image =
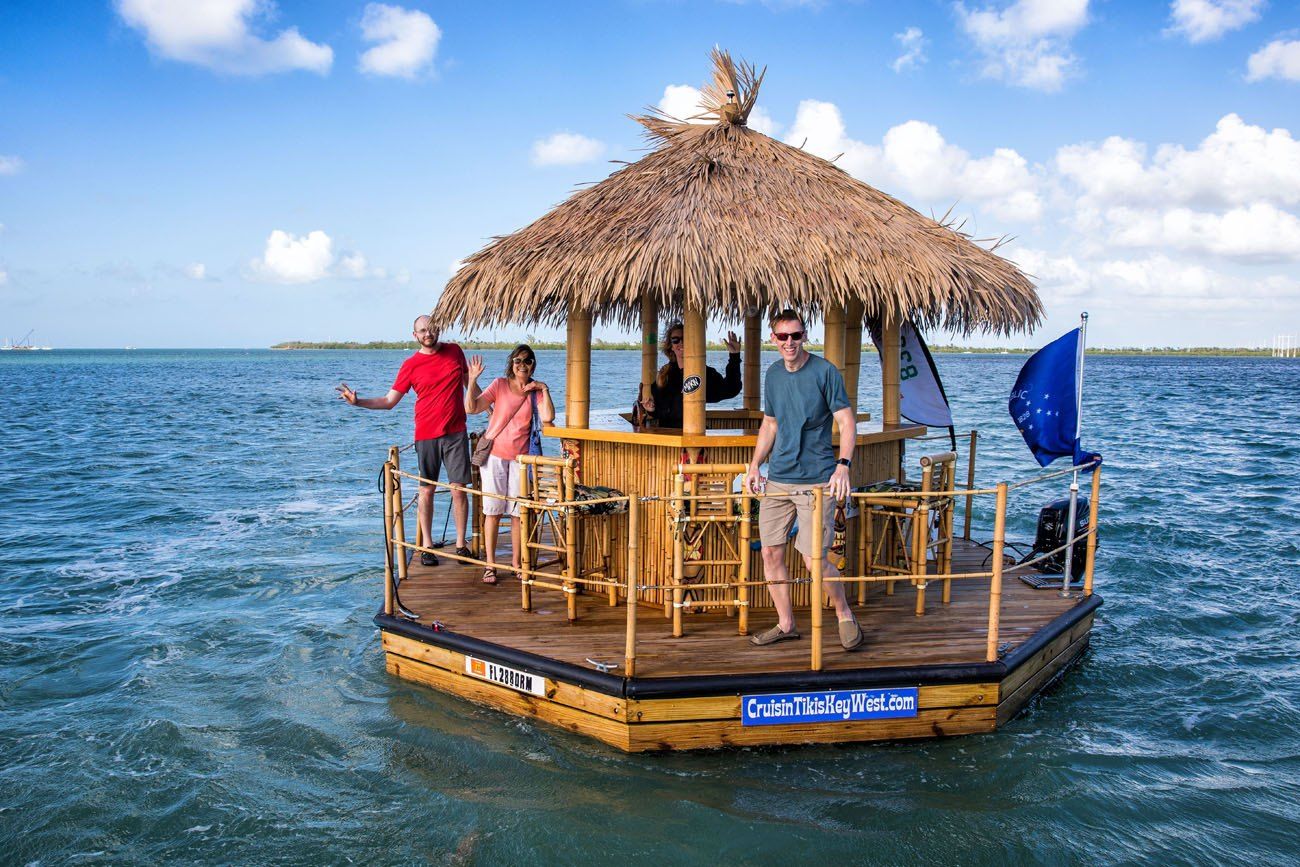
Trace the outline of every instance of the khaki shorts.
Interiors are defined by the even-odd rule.
[[[807,484],[797,485],[768,481],[766,489],[767,494],[787,494],[793,491],[805,492],[791,496],[767,497],[760,500],[759,521],[759,532],[761,543],[765,548],[783,545],[787,542],[791,526],[797,521],[798,530],[795,542],[796,549],[805,556],[813,557],[813,488],[827,488],[825,483],[815,485]],[[822,551],[828,548],[833,540],[835,508],[835,499],[824,494],[823,503]]]

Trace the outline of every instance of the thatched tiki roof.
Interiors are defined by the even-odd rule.
[[[962,235],[853,177],[832,163],[746,127],[762,78],[751,66],[734,64],[727,53],[714,51],[714,81],[704,89],[703,125],[654,114],[637,118],[657,147],[648,155],[579,192],[525,228],[496,240],[469,258],[448,283],[433,315],[441,322],[474,327],[517,322],[562,323],[573,306],[590,311],[595,320],[633,326],[643,298],[656,299],[661,310],[678,311],[689,305],[737,322],[746,310],[791,307],[813,312],[859,300],[868,321],[913,320],[962,332],[982,329],[1006,333],[1034,326],[1042,310],[1032,283],[1016,267]]]

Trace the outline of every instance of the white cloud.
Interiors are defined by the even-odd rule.
[[[579,134],[567,132],[560,132],[534,142],[532,148],[532,161],[534,165],[542,166],[553,165],[569,165],[590,162],[599,158],[606,148],[602,142]]]
[[[712,116],[700,117],[705,111],[701,104],[702,95],[699,89],[689,85],[668,85],[656,107],[662,112],[672,118],[698,124],[709,124],[717,122]],[[745,124],[750,128],[772,137],[778,136],[782,127],[762,106],[754,106]]]
[[[1259,18],[1266,0],[1173,0],[1170,11],[1172,20],[1168,33],[1181,35],[1194,44],[1214,40],[1231,31],[1239,29]]]
[[[1289,40],[1276,39],[1251,55],[1248,62],[1247,80],[1252,82],[1270,78],[1276,78],[1289,81],[1300,81],[1300,40]]]
[[[838,157],[837,164],[856,177],[886,191],[946,207],[956,199],[971,200],[1001,219],[1034,220],[1041,216],[1043,203],[1038,189],[1040,181],[1025,159],[1012,149],[999,147],[988,157],[973,158],[964,150],[946,141],[934,125],[913,119],[888,130],[879,145],[871,145],[848,138],[840,111],[833,103],[804,99],[798,109],[795,123],[784,140],[829,160]]]
[[[1116,245],[1141,248],[1163,247],[1248,262],[1300,261],[1300,218],[1265,202],[1258,202],[1246,207],[1234,208],[1221,214],[1176,208],[1161,211],[1120,207],[1109,209],[1104,218],[1111,228],[1110,241]]]
[[[388,275],[384,269],[370,267],[364,255],[358,252],[335,252],[333,239],[321,229],[300,237],[278,229],[270,233],[262,256],[249,262],[249,274],[253,279],[286,284],[295,284],[315,282],[328,277],[339,277],[352,279],[383,278]]]
[[[924,37],[921,28],[910,26],[901,32],[894,34],[894,38],[899,44],[903,52],[891,64],[891,68],[897,73],[901,73],[907,70],[918,68],[926,62],[925,48],[928,42]]]
[[[699,89],[689,85],[667,85],[657,107],[660,111],[669,116],[678,120],[700,123],[707,123],[714,122],[707,118],[698,118],[705,110],[701,104],[701,93]]]
[[[961,27],[984,57],[980,72],[983,77],[1007,81],[1014,85],[1046,91],[1057,91],[1078,65],[1068,41],[1088,22],[1088,0],[1018,0],[1006,6],[969,9],[960,1],[955,8]]]
[[[440,29],[430,16],[424,12],[371,2],[365,8],[361,22],[362,35],[365,42],[380,43],[361,54],[359,66],[361,71],[375,75],[413,78],[432,64],[441,35]]]
[[[1191,151],[1178,144],[1160,145],[1148,161],[1146,144],[1113,136],[1098,145],[1090,143],[1059,148],[1055,161],[1058,171],[1077,186],[1090,204],[1124,203],[1149,205],[1190,204],[1232,206],[1264,201],[1290,205],[1300,203],[1300,142],[1285,128],[1266,129],[1245,123],[1237,114],[1228,114],[1219,120],[1214,131]]]
[[[336,263],[334,269],[335,274],[342,277],[353,279],[377,278],[382,279],[388,276],[386,269],[370,266],[365,256],[357,251],[340,255]]]
[[[1131,317],[1143,311],[1197,311],[1219,313],[1226,309],[1256,311],[1265,306],[1283,303],[1294,306],[1300,302],[1300,280],[1287,275],[1244,276],[1174,259],[1164,254],[1155,254],[1139,259],[1114,259],[1080,260],[1071,255],[1057,256],[1037,249],[1021,249],[1008,255],[1034,279],[1046,304],[1075,306],[1085,296],[1089,305],[1116,309]]]
[[[15,155],[0,155],[0,175],[14,175],[21,171],[25,165],[24,161],[19,157]]]
[[[1300,204],[1300,142],[1285,128],[1269,130],[1246,123],[1233,113],[1219,120],[1214,131],[1192,149],[1176,144],[1161,144],[1150,157],[1146,143],[1120,138],[1059,148],[1054,164],[1063,190],[1074,204],[1073,225],[1089,243],[1101,240],[1122,247],[1162,249],[1245,262],[1300,262],[1300,217],[1288,209]]]
[[[8,283],[8,274],[4,267],[5,266],[0,265],[0,287]]]
[[[752,129],[774,138],[778,136],[783,127],[762,107],[756,105],[750,112],[746,125]]]
[[[191,263],[184,267],[183,272],[189,279],[202,281],[206,278],[206,266],[202,263]]]
[[[329,46],[308,41],[293,26],[268,39],[253,34],[251,26],[255,17],[269,18],[276,9],[270,0],[117,0],[118,12],[126,23],[144,33],[152,50],[164,58],[191,63],[225,73],[255,75],[301,69],[323,74],[331,68],[334,53]]]

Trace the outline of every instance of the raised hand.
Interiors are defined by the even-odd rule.
[[[345,383],[343,383],[335,389],[339,392],[339,399],[345,400],[351,405],[356,405],[357,397],[357,393]]]
[[[735,332],[733,331],[729,331],[725,340],[725,342],[728,352],[733,354],[741,351],[741,344]]]
[[[482,355],[472,355],[468,362],[468,376],[470,381],[475,381],[482,373],[484,369],[484,363]]]

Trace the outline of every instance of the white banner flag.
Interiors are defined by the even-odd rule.
[[[953,427],[952,415],[932,357],[920,334],[915,330],[911,322],[904,322],[900,330],[900,361],[899,368],[900,390],[900,414],[912,422],[929,426]]]

